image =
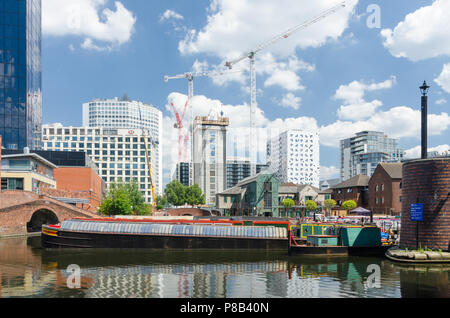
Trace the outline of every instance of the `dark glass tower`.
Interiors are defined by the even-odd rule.
[[[41,0],[0,0],[0,134],[2,138],[2,146],[8,149],[22,149],[26,147],[33,149],[39,149],[41,145],[42,105],[41,82]]]

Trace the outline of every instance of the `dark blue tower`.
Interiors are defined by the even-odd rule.
[[[2,138],[2,146],[8,149],[22,149],[26,147],[33,149],[39,149],[41,145],[42,105],[41,81],[41,0],[0,0],[0,134]]]

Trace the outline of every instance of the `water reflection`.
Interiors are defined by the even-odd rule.
[[[383,259],[373,258],[313,258],[289,257],[283,253],[216,251],[200,251],[110,250],[77,250],[47,251],[40,249],[40,237],[25,239],[0,239],[0,297],[77,297],[102,298],[107,297],[124,298],[128,297],[139,298],[255,298],[350,297],[449,297],[449,280],[450,266],[402,266]],[[68,289],[67,282],[70,274],[66,268],[73,263],[81,267],[80,289]],[[375,266],[380,269],[379,288],[371,286],[368,282],[372,273],[369,266]]]

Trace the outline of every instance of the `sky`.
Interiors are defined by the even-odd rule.
[[[255,122],[258,141],[256,145],[259,163],[265,163],[266,139],[286,129],[319,130],[320,136],[321,180],[338,177],[340,164],[339,141],[363,130],[381,131],[398,140],[409,158],[420,157],[420,87],[424,80],[431,86],[429,94],[428,146],[431,150],[444,151],[450,148],[450,118],[449,114],[450,92],[450,1],[444,0],[346,0],[346,7],[310,26],[260,51],[256,56],[258,106]],[[122,97],[126,92],[131,99],[154,105],[163,112],[163,155],[164,183],[168,182],[178,157],[177,130],[173,128],[175,118],[171,104],[181,113],[187,100],[188,82],[184,79],[164,81],[164,76],[181,74],[192,71],[225,70],[224,63],[244,55],[267,41],[293,27],[309,21],[343,1],[337,0],[197,0],[193,1],[177,0],[154,1],[140,0],[43,0],[43,39],[42,43],[43,81],[43,123],[61,123],[66,126],[82,126],[82,103],[98,98]],[[230,120],[227,148],[230,156],[247,156],[243,135],[248,134],[250,94],[249,61],[245,59],[234,66],[232,73],[211,77],[199,77],[194,80],[194,97],[190,102],[194,116],[223,112]],[[191,118],[189,109],[184,120]]]

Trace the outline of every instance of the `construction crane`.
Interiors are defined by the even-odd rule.
[[[152,175],[151,163],[150,159],[151,155],[151,148],[149,149],[147,145],[147,136],[150,136],[151,145],[155,148],[159,141],[156,141],[151,137],[148,129],[144,128],[142,122],[141,108],[139,105],[139,113],[141,124],[141,139],[142,139],[144,143],[145,151],[147,166],[149,174],[149,179],[151,187],[153,203],[152,204],[153,207],[156,207],[156,201],[154,185]],[[150,152],[150,157],[149,155]]]
[[[187,144],[189,139],[193,140],[193,108],[189,105],[194,95],[194,78],[201,77],[213,77],[226,75],[236,73],[240,73],[243,71],[239,70],[231,71],[226,70],[224,71],[212,71],[194,72],[190,72],[173,76],[164,75],[164,81],[167,82],[173,79],[188,79],[188,99],[185,104],[184,108],[181,113],[177,111],[173,103],[170,104],[174,113],[176,120],[174,127],[178,129],[178,145],[179,163],[184,158],[184,161],[187,161]],[[183,122],[188,106],[190,109],[190,119],[191,125],[188,131],[184,137],[184,147],[182,146],[183,142],[182,129],[183,131]],[[191,153],[191,162],[193,159]],[[183,148],[184,150],[184,156],[183,155]]]
[[[183,127],[184,129],[183,122],[189,102],[189,98],[185,104],[181,117],[179,113],[176,109],[173,103],[169,103],[171,104],[176,120],[176,122],[173,127],[178,129],[178,147],[179,161],[180,163],[183,156],[183,148],[184,150],[184,158],[186,162],[187,160],[187,143],[189,139],[189,132],[185,135],[184,140],[184,149],[182,146],[182,139],[183,141],[182,132]]]
[[[250,61],[250,72],[251,90],[250,113],[250,145],[254,145],[253,136],[255,128],[255,118],[257,105],[256,96],[257,91],[256,86],[256,77],[255,58],[256,54],[284,39],[286,39],[298,31],[303,30],[318,22],[335,13],[346,6],[346,2],[345,1],[325,11],[315,18],[309,21],[293,27],[286,31],[257,46],[255,49],[248,52],[242,56],[234,60],[225,62],[225,66],[231,69],[240,62],[248,58]],[[256,147],[251,146],[250,154],[251,158],[251,173],[253,176],[256,172],[256,154],[255,156]]]

